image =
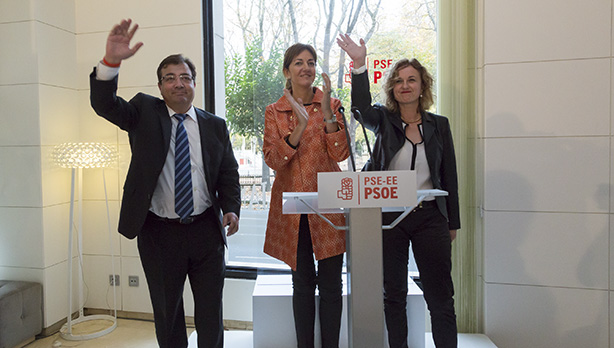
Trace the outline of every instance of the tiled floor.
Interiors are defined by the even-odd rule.
[[[118,324],[116,329],[107,335],[94,339],[82,341],[68,341],[59,337],[59,332],[49,337],[37,340],[24,348],[48,348],[69,347],[92,348],[153,348],[157,347],[153,322],[140,320],[118,319]],[[189,327],[187,334],[189,335],[195,330]]]
[[[118,319],[117,328],[109,334],[95,339],[80,341],[70,341],[62,339],[58,333],[46,338],[39,339],[23,348],[55,348],[68,347],[91,348],[154,348],[158,347],[156,341],[153,322],[144,320]],[[225,331],[225,347],[232,348],[250,348],[253,346],[252,341],[252,331]],[[189,340],[190,348],[196,348],[197,346],[194,328],[188,328],[187,333]]]
[[[59,337],[59,333],[46,338],[39,339],[28,345],[24,348],[53,348],[68,347],[91,348],[153,348],[157,347],[154,330],[154,326],[153,322],[149,321],[122,319],[118,319],[118,324],[116,329],[112,332],[104,336],[95,339],[83,341],[68,341]],[[252,348],[252,331],[225,331],[225,347],[232,348]],[[497,348],[486,336],[477,334],[459,334],[459,348]],[[189,336],[189,348],[196,348],[196,336],[193,328],[188,328],[187,333]],[[425,348],[434,348],[431,335],[427,332],[426,337],[426,344]]]
[[[498,348],[490,340],[487,336],[479,334],[459,334],[458,339],[458,348]],[[253,348],[253,339],[251,331],[232,331],[226,332],[225,341],[225,347],[234,348]],[[435,348],[431,333],[425,333],[425,348]],[[197,348],[196,341],[196,333],[192,333],[189,342],[189,348]]]

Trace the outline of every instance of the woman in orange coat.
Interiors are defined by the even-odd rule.
[[[276,171],[267,226],[264,252],[288,264],[292,270],[293,290],[293,307],[298,348],[314,348],[315,306],[315,289],[318,285],[320,300],[319,314],[323,348],[338,347],[342,306],[342,285],[341,278],[345,240],[345,232],[334,229],[315,214],[303,215],[282,215],[282,192],[317,192],[317,172],[340,172],[339,163],[350,156],[339,111],[340,101],[330,97],[331,85],[328,76],[323,73],[323,91],[313,86],[316,75],[316,52],[312,46],[298,43],[288,48],[285,53],[283,71],[287,81],[283,96],[275,103],[266,107],[263,153],[265,161],[269,167]],[[335,225],[340,226],[346,224],[342,214],[326,215]],[[314,262],[314,254],[317,261],[317,271]]]

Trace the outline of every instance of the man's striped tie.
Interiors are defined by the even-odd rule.
[[[193,204],[191,168],[189,144],[186,130],[183,124],[183,122],[187,116],[186,114],[177,114],[173,115],[179,120],[176,130],[175,145],[175,212],[179,215],[181,219],[185,219],[191,215],[194,209]]]

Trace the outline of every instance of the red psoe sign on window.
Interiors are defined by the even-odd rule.
[[[402,207],[415,206],[417,201],[416,189],[416,176],[415,171],[405,171],[356,172],[318,173],[318,208],[355,208],[362,207],[366,208],[381,207]]]
[[[376,84],[383,82],[384,71],[392,67],[393,63],[393,59],[374,59],[370,62],[367,57],[366,63],[367,69],[373,73],[371,79],[375,85]],[[352,69],[354,69],[353,62],[354,61],[350,61],[347,68],[348,72],[344,75],[344,79],[345,83],[351,84]]]

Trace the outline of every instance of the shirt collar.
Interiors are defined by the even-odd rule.
[[[189,110],[184,114],[186,114],[195,121],[197,121],[197,119],[195,109],[193,105],[192,105]],[[171,118],[177,113],[167,105],[166,105],[169,115]]]

